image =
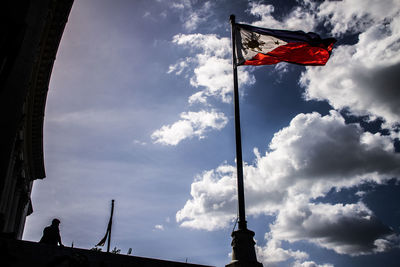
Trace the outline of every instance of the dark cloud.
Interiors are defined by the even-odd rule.
[[[292,242],[303,239],[317,244],[323,247],[331,249],[341,254],[358,255],[369,254],[377,252],[386,251],[399,245],[399,238],[389,227],[385,225],[362,203],[344,205],[340,204],[333,205],[329,204],[313,204],[303,205],[298,203],[293,205],[288,205],[286,210],[281,211],[275,223],[271,227],[273,237]]]
[[[400,63],[391,66],[383,67],[371,70],[361,69],[354,74],[355,81],[359,84],[361,88],[366,89],[365,94],[371,94],[371,98],[380,103],[385,103],[386,108],[390,109],[390,112],[400,114],[400,92],[399,88],[400,80]]]

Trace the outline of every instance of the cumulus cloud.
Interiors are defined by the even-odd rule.
[[[317,17],[325,22],[325,26],[331,26],[332,28],[331,32],[337,36],[347,32],[353,32],[357,33],[365,30],[372,25],[381,23],[395,17],[399,12],[399,2],[396,0],[379,1],[373,0],[346,0],[342,1],[324,1],[317,9]]]
[[[324,248],[331,249],[340,254],[348,254],[354,256],[373,253],[381,251],[385,251],[398,245],[399,239],[390,228],[377,219],[367,207],[361,203],[342,205],[344,204],[317,204],[293,202],[286,205],[284,209],[281,209],[276,221],[271,226],[271,234],[275,239],[293,242],[301,240],[307,240],[317,244]],[[379,245],[383,241],[384,245]]]
[[[255,247],[258,260],[266,266],[274,266],[281,262],[286,261],[290,259],[294,259],[300,262],[308,258],[310,256],[306,253],[298,250],[294,251],[290,249],[285,249],[281,248],[281,241],[274,239],[269,238],[269,240],[265,247],[261,247],[256,245]]]
[[[259,18],[259,20],[251,23],[253,25],[266,28],[284,29],[291,30],[298,30],[309,31],[313,30],[317,23],[315,11],[315,4],[310,1],[304,1],[300,2],[300,6],[296,6],[293,10],[281,19],[280,20],[276,19],[273,15],[275,9],[273,5],[268,5],[256,2],[251,2],[250,4],[249,13]]]
[[[390,125],[397,124],[400,120],[400,91],[398,90],[400,65],[400,56],[398,52],[400,48],[400,6],[393,3],[396,1],[388,1],[381,5],[379,1],[344,1],[340,2],[326,2],[321,5],[319,16],[324,17],[333,17],[329,21],[336,26],[331,31],[335,34],[341,34],[347,31],[359,31],[364,30],[359,36],[357,44],[351,45],[343,45],[336,48],[329,62],[325,67],[309,68],[301,75],[300,84],[306,89],[305,96],[307,100],[326,100],[336,109],[346,109],[354,115],[360,116],[367,115],[373,117],[380,117]]]
[[[306,89],[305,96],[306,100],[326,100],[336,109],[345,109],[357,116],[363,116],[368,115],[372,118],[379,117],[383,119],[390,125],[397,124],[400,119],[400,95],[397,85],[400,81],[397,74],[400,70],[400,56],[398,52],[400,48],[400,7],[397,0],[391,0],[383,2],[374,0],[363,1],[362,0],[346,1],[325,1],[321,3],[309,1],[300,1],[298,6],[294,8],[286,15],[279,19],[274,17],[274,6],[255,2],[250,4],[249,13],[260,19],[251,23],[261,27],[295,30],[314,31],[318,25],[323,24],[329,29],[331,34],[339,38],[346,33],[360,33],[358,43],[351,45],[343,45],[336,48],[328,64],[323,67],[309,67],[303,74],[299,83]]]
[[[292,242],[305,240],[343,254],[356,255],[372,253],[391,248],[399,241],[391,229],[381,223],[367,207],[361,203],[344,205],[339,204],[335,205],[308,202],[316,197],[323,196],[333,188],[339,189],[358,185],[366,181],[384,182],[400,174],[400,155],[395,153],[392,146],[387,145],[391,142],[390,136],[385,136],[363,132],[359,124],[346,124],[342,116],[337,111],[331,111],[330,115],[322,116],[317,113],[297,115],[288,126],[275,134],[264,157],[255,149],[257,161],[253,164],[245,164],[244,170],[247,211],[249,215],[267,214],[276,216],[276,220],[271,226],[267,246],[258,249],[264,255],[273,255],[267,261],[281,261],[289,258],[304,259],[305,255],[298,252],[278,249],[280,240]],[[182,226],[200,229],[213,230],[228,226],[236,213],[235,167],[224,164],[217,169],[204,172],[194,180],[191,190],[191,197],[177,214],[176,219]]]
[[[169,71],[168,69],[167,73],[174,73],[177,75],[181,75],[185,69],[187,69],[192,60],[190,59],[192,58],[187,58],[180,60],[176,63],[172,65],[169,66]]]
[[[190,84],[199,90],[190,96],[188,100],[189,104],[199,103],[209,107],[208,98],[212,97],[228,104],[231,100],[231,94],[233,90],[232,69],[230,54],[230,40],[227,38],[221,38],[214,34],[179,34],[174,36],[172,42],[187,49],[191,50],[193,57],[189,57],[180,60],[176,63],[169,66],[167,73],[178,75],[188,75],[193,74],[190,78]],[[184,139],[196,136],[200,138],[204,138],[207,131],[214,129],[220,130],[227,124],[228,118],[222,113],[200,111],[202,112],[188,112],[180,114],[182,119],[170,125],[165,125],[160,129],[155,131],[152,136],[156,143],[171,145],[176,145]],[[246,85],[253,84],[255,80],[254,76],[248,71],[244,70],[239,70],[239,85]]]
[[[226,125],[228,121],[227,117],[222,113],[218,112],[214,110],[208,111],[202,110],[198,112],[184,112],[180,114],[181,119],[171,125],[164,125],[159,129],[153,132],[151,136],[155,143],[160,143],[166,145],[176,145],[183,140],[189,138],[196,136],[200,139],[204,138],[204,134],[208,131],[213,129],[218,130],[222,129]]]
[[[189,103],[207,103],[207,97],[214,97],[226,103],[231,101],[230,95],[233,90],[233,85],[231,55],[230,42],[230,38],[221,38],[214,34],[179,34],[173,37],[173,43],[191,50],[195,56],[181,60],[177,63],[170,66],[168,73],[174,73],[179,76],[184,69],[189,67],[189,63],[192,63],[193,69],[193,74],[190,79],[190,83],[193,87],[201,89],[189,98]],[[243,69],[239,69],[239,73],[238,77],[240,85],[250,85],[255,83],[255,77],[247,70]]]
[[[197,28],[201,23],[206,22],[208,18],[212,15],[212,9],[213,3],[210,1],[201,2],[199,3],[195,1],[185,0],[175,1],[170,5],[171,8],[180,12],[180,19],[184,28],[189,31],[193,31],[197,29]]]
[[[256,150],[256,161],[254,165],[244,164],[245,182],[247,193],[248,212],[255,215],[260,213],[273,214],[295,196],[304,195],[310,198],[316,198],[325,194],[332,188],[350,187],[367,180],[371,180],[380,183],[395,176],[400,173],[400,155],[394,153],[393,148],[386,147],[391,137],[377,134],[371,138],[371,133],[364,133],[358,124],[345,124],[344,120],[339,113],[332,111],[330,115],[322,116],[318,113],[304,114],[299,114],[291,121],[289,126],[275,134],[269,146],[270,150],[263,156]],[[222,165],[215,170],[208,171],[197,177],[192,186],[191,194],[193,199],[188,201],[183,209],[179,211],[178,221],[192,221],[191,225],[196,228],[202,228],[201,218],[195,215],[212,210],[224,218],[231,218],[226,214],[235,214],[236,201],[235,186],[235,166]],[[227,221],[221,222],[216,225],[226,225]]]
[[[191,193],[192,199],[188,200],[183,209],[177,212],[176,217],[176,221],[181,222],[181,226],[200,229],[213,230],[227,227],[234,218],[235,217],[233,212],[236,205],[236,181],[232,178],[235,168],[226,164],[220,166],[215,170],[206,171],[201,175],[197,176],[195,181],[191,184]]]

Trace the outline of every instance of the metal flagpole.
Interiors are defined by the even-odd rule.
[[[237,68],[236,61],[235,26],[235,16],[231,15],[230,19],[232,27],[231,33],[232,45],[232,60],[233,70],[234,92],[234,101],[235,123],[236,152],[237,164],[237,180],[238,202],[238,218],[239,216],[238,225],[239,230],[243,230],[247,229],[247,224],[245,216],[245,201],[244,197],[243,174],[243,166],[242,153],[241,134],[240,119],[239,98],[238,85]]]
[[[114,209],[114,200],[112,200],[111,211],[111,213],[108,230],[109,230],[108,236],[107,247],[107,252],[111,251],[110,250],[111,233],[112,225],[112,221]]]
[[[231,27],[232,49],[232,62],[233,70],[234,92],[235,127],[236,148],[237,180],[238,202],[238,230],[233,232],[232,233],[232,247],[233,251],[232,256],[232,261],[225,267],[262,267],[263,265],[257,261],[254,245],[255,245],[254,238],[254,232],[247,229],[247,224],[245,214],[245,201],[244,196],[243,173],[242,147],[241,142],[240,116],[239,105],[238,79],[237,74],[236,54],[235,15],[230,16]]]

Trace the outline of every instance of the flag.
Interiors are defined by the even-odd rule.
[[[107,230],[105,235],[96,246],[104,246],[104,245],[106,241],[109,236],[110,230],[111,232],[112,222],[112,218],[111,216],[108,224]]]
[[[297,31],[277,30],[261,28],[253,26],[241,24],[234,24],[237,65],[267,65],[276,64],[280,62],[286,62],[303,65],[325,65],[329,58],[334,44],[337,41],[333,38],[322,39],[318,34],[312,32],[306,33],[302,31]]]
[[[111,207],[111,212],[110,217],[107,228],[105,235],[96,246],[104,246],[105,242],[106,242],[108,238],[108,241],[107,252],[109,252],[110,243],[111,235],[112,223],[114,208],[114,200],[112,200]]]

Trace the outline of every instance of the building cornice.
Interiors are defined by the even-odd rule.
[[[64,29],[72,6],[73,0],[50,0],[45,26],[40,40],[35,63],[29,85],[29,90],[27,98],[26,136],[26,150],[30,159],[29,162],[32,180],[45,178],[43,139],[43,132],[45,109],[48,89],[53,66]]]

